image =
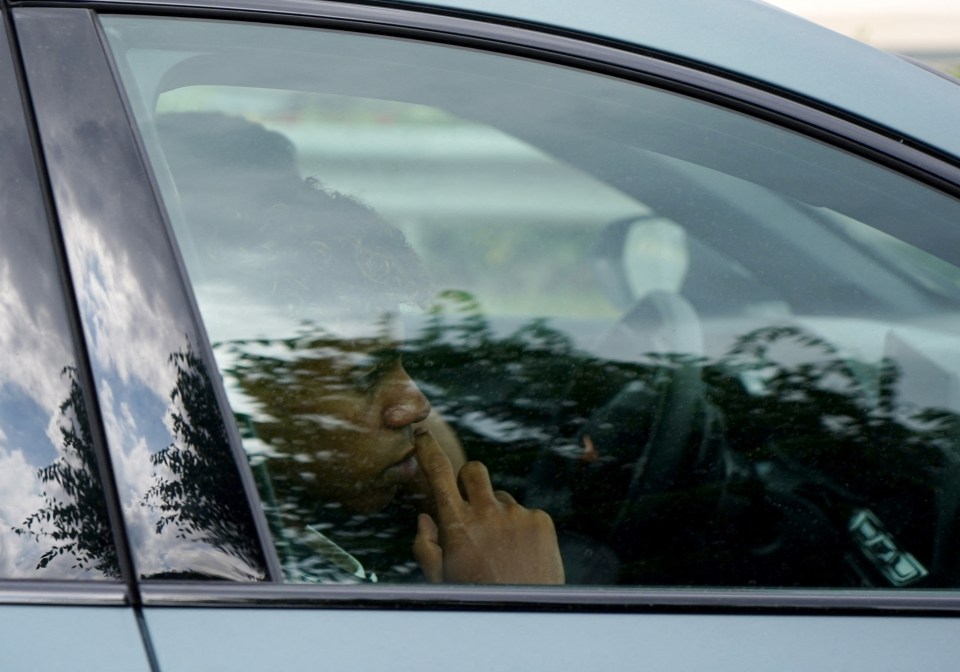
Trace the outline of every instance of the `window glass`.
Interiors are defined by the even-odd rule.
[[[483,478],[469,465],[452,493],[417,464],[433,454],[420,443],[432,439],[457,469],[466,458],[485,464],[495,489],[552,518],[568,584],[889,587],[954,586],[960,581],[956,538],[960,351],[957,338],[958,257],[949,241],[960,213],[958,202],[888,170],[800,135],[693,99],[589,73],[471,50],[331,31],[215,22],[105,17],[106,27],[193,284],[289,582],[498,580],[451,567],[458,538],[449,524],[452,498],[470,499]],[[539,581],[535,573],[504,575],[507,582]],[[506,510],[513,499],[491,495]]]
[[[120,570],[106,509],[69,320],[28,131],[16,93],[18,86],[5,40],[0,40],[0,139],[4,150],[0,164],[0,310],[0,406],[0,579],[120,580]]]

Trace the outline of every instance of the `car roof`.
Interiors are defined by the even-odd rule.
[[[956,81],[841,35],[758,0],[592,0],[412,0],[397,0],[394,4],[438,8],[491,15],[517,21],[578,32],[633,45],[733,73],[824,104],[883,127],[896,136],[925,144],[960,159],[960,132],[957,112],[960,108],[960,88]]]

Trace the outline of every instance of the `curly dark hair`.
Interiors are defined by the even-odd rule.
[[[267,292],[272,300],[294,305],[338,303],[356,308],[387,308],[405,303],[424,304],[431,290],[423,264],[402,233],[359,200],[328,189],[316,178],[303,179],[298,172],[294,143],[281,134],[243,118],[205,111],[161,114],[157,120],[158,135],[177,191],[184,220],[201,269],[211,276],[231,279],[259,294]]]

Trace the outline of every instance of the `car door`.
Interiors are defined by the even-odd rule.
[[[955,168],[812,109],[697,71],[571,39],[453,17],[341,4],[288,8],[296,17],[224,10],[186,18],[170,8],[132,13],[53,7],[18,7],[14,15],[112,462],[146,631],[159,669],[349,665],[360,669],[453,660],[467,668],[620,668],[634,660],[665,669],[786,668],[894,669],[910,664],[948,670],[955,645],[955,520],[954,369],[957,261],[950,245],[957,211]],[[385,380],[433,406],[395,429],[425,425],[449,451],[485,461],[497,486],[553,517],[567,574],[567,587],[424,584],[409,552],[422,495],[404,460],[390,463],[364,488],[363,460],[349,454],[361,417],[344,405]]]

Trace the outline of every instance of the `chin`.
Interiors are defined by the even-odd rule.
[[[369,514],[376,513],[384,509],[395,499],[398,490],[398,486],[391,486],[390,488],[361,496],[348,501],[344,500],[342,503],[344,510],[356,514]]]

